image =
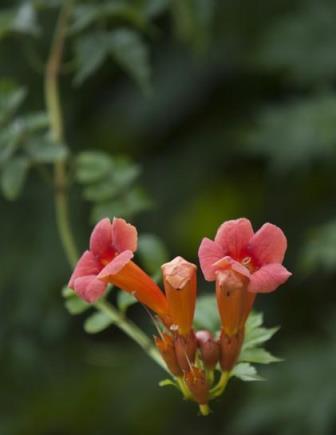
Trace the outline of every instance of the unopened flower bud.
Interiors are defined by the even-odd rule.
[[[212,370],[214,369],[219,359],[220,351],[219,344],[214,340],[212,334],[208,331],[202,330],[196,332],[196,336],[198,345],[200,349],[202,359],[204,364],[207,369]]]
[[[244,337],[244,331],[240,329],[236,334],[231,336],[227,335],[223,330],[220,338],[220,364],[223,371],[230,371],[234,366],[239,356]]]
[[[169,369],[173,375],[178,376],[182,376],[182,371],[178,363],[175,350],[174,341],[172,336],[167,334],[162,334],[162,337],[154,337],[155,344],[166,364]]]
[[[199,368],[192,366],[184,375],[184,379],[195,401],[202,405],[207,404],[209,397],[209,386],[206,379],[205,371]]]
[[[177,360],[180,368],[184,371],[188,371],[192,363],[194,362],[197,348],[197,342],[195,334],[192,329],[188,335],[175,335],[175,348]]]

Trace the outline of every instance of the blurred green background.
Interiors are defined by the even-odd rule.
[[[268,347],[286,362],[260,369],[268,382],[246,384],[233,379],[225,395],[214,404],[212,414],[206,418],[198,416],[194,405],[183,401],[174,389],[160,389],[157,384],[165,375],[134,343],[113,327],[98,335],[87,335],[81,327],[87,314],[73,317],[65,309],[60,290],[71,274],[56,230],[52,187],[39,176],[39,165],[33,165],[17,202],[1,197],[0,292],[0,374],[0,435],[45,435],[170,434],[174,432],[193,435],[205,433],[232,435],[282,434],[330,435],[336,433],[336,308],[335,304],[336,232],[335,172],[336,168],[336,4],[334,0],[273,0],[266,2],[243,0],[169,0],[109,1],[77,1],[65,52],[65,65],[60,84],[71,167],[82,164],[76,152],[107,152],[131,179],[123,200],[105,200],[93,206],[89,192],[83,200],[83,177],[75,175],[70,194],[71,219],[80,250],[87,246],[91,225],[100,215],[127,215],[141,232],[157,234],[166,245],[171,258],[179,254],[197,263],[197,248],[203,236],[213,237],[218,225],[227,219],[245,216],[251,219],[256,229],[267,220],[282,227],[290,244],[285,263],[294,276],[274,294],[257,297],[256,308],[264,311],[267,326],[281,324],[281,329]],[[43,65],[46,61],[61,1],[0,1],[0,79],[26,88],[27,96],[11,118],[45,110],[43,92]],[[131,29],[142,40],[129,64],[122,56],[135,47],[131,44],[106,56],[96,34]],[[150,333],[155,333],[141,306],[131,307],[129,315]],[[5,173],[7,159],[1,159],[2,189],[9,196]],[[199,293],[214,291],[200,276]],[[5,126],[0,124],[0,146],[6,150]],[[21,177],[14,170],[14,181]]]

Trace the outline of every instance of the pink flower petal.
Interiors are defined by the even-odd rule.
[[[249,285],[248,286],[248,291],[255,293],[266,293],[271,292],[275,290],[282,284],[286,282],[288,278],[292,275],[285,267],[280,264],[276,263],[277,264],[269,264],[262,267],[251,276]]]
[[[111,251],[112,247],[112,226],[110,221],[108,218],[104,218],[97,223],[93,230],[91,234],[90,241],[90,249],[95,256],[99,257],[103,257],[106,253]]]
[[[215,242],[207,238],[203,238],[199,248],[198,253],[200,264],[203,274],[206,280],[210,281],[214,281],[216,278],[214,264],[215,263],[222,258],[225,254],[222,248]]]
[[[129,250],[127,250],[118,255],[109,263],[103,268],[97,277],[98,279],[103,280],[109,276],[112,276],[118,273],[133,257],[133,252]]]
[[[215,242],[221,246],[226,255],[228,255],[235,259],[240,260],[242,256],[246,255],[245,253],[247,245],[250,240],[253,236],[254,232],[251,224],[249,220],[245,218],[239,218],[241,219],[231,220],[225,222],[220,226],[218,230],[215,238]]]
[[[250,278],[251,275],[248,269],[243,265],[237,261],[228,256],[225,256],[214,264],[213,266],[216,271],[221,270],[225,270],[226,268],[230,268],[236,272],[248,278]]]
[[[69,288],[73,288],[74,284],[74,280],[79,277],[89,275],[97,275],[102,268],[102,267],[97,260],[93,254],[89,251],[85,251],[77,263],[73,272],[70,278],[68,285]]]
[[[103,295],[106,287],[106,283],[102,282],[103,281],[98,280],[96,275],[90,275],[84,276],[75,279],[74,284],[74,290],[77,295],[84,300],[89,303],[93,303]]]
[[[249,243],[248,248],[249,253],[253,258],[260,266],[271,263],[282,263],[284,258],[285,252],[287,248],[287,240],[282,230],[278,227],[270,223],[266,223],[257,231]]]
[[[128,223],[123,219],[119,218],[114,218],[112,224],[112,240],[113,246],[116,250],[116,251],[120,253],[126,250],[131,250],[129,251],[135,252],[137,248],[137,232],[136,228],[132,225]]]

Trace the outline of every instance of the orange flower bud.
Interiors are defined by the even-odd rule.
[[[176,325],[179,334],[183,335],[187,335],[192,328],[193,316],[194,316],[196,295],[196,266],[180,257],[176,257],[175,259],[161,266],[163,277],[164,286],[172,322]]]
[[[219,344],[213,339],[212,334],[208,331],[202,330],[196,332],[196,336],[199,348],[200,348],[201,356],[204,364],[207,369],[212,370],[214,369],[219,359],[220,351]]]
[[[221,319],[222,327],[223,331],[229,336],[234,336],[244,326],[248,313],[248,311],[252,305],[248,303],[248,293],[247,288],[248,282],[247,278],[231,269],[217,271],[216,282],[216,291],[217,303]]]
[[[182,376],[182,371],[179,366],[176,355],[173,338],[172,336],[164,333],[161,337],[154,337],[155,344],[159,351],[167,366],[174,376]]]
[[[206,379],[205,371],[199,368],[192,366],[184,375],[184,379],[195,401],[202,405],[207,404],[209,397],[209,386]]]
[[[197,348],[197,343],[196,336],[192,330],[187,336],[179,335],[175,335],[175,348],[177,360],[180,368],[184,371],[188,371],[192,363],[194,362]]]
[[[221,352],[220,359],[220,364],[223,371],[230,371],[234,366],[239,356],[241,348],[244,338],[244,330],[239,331],[234,335],[227,335],[223,329],[220,338],[220,348]]]

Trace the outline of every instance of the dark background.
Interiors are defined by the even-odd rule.
[[[1,199],[0,293],[0,435],[170,434],[174,432],[193,435],[204,433],[235,435],[280,434],[332,435],[336,430],[336,309],[335,305],[336,235],[335,173],[336,167],[336,4],[333,0],[270,1],[223,1],[195,2],[196,17],[175,8],[172,13],[164,6],[151,18],[155,31],[145,35],[151,54],[153,89],[152,94],[146,97],[112,61],[108,61],[79,88],[72,86],[71,75],[62,76],[62,95],[68,143],[73,153],[85,150],[97,150],[126,155],[141,166],[142,172],[138,182],[146,191],[153,205],[132,219],[140,231],[157,234],[167,246],[171,257],[181,255],[197,263],[197,248],[203,236],[213,237],[218,225],[227,219],[245,216],[250,218],[256,229],[266,221],[277,224],[286,232],[289,246],[285,264],[294,274],[288,283],[273,294],[257,296],[256,308],[264,311],[267,326],[281,324],[281,330],[267,347],[286,361],[260,370],[268,382],[246,384],[233,379],[225,395],[214,404],[212,414],[206,418],[198,416],[195,406],[182,400],[174,389],[160,389],[157,385],[164,375],[134,343],[113,327],[100,335],[89,336],[81,329],[85,315],[72,317],[65,309],[60,290],[71,274],[56,229],[51,188],[33,171],[18,202]],[[28,87],[29,91],[24,110],[43,109],[43,77],[31,68],[25,56],[23,36],[13,36],[0,40],[0,74]],[[82,200],[80,187],[74,185],[71,190],[71,218],[76,239],[81,249],[86,247],[90,229],[90,203]],[[38,15],[45,36],[36,43],[41,58],[45,60],[57,12],[57,4]],[[152,328],[141,307],[131,307],[130,317],[152,334]],[[199,292],[214,291],[200,276]],[[3,2],[3,10],[12,2]]]

